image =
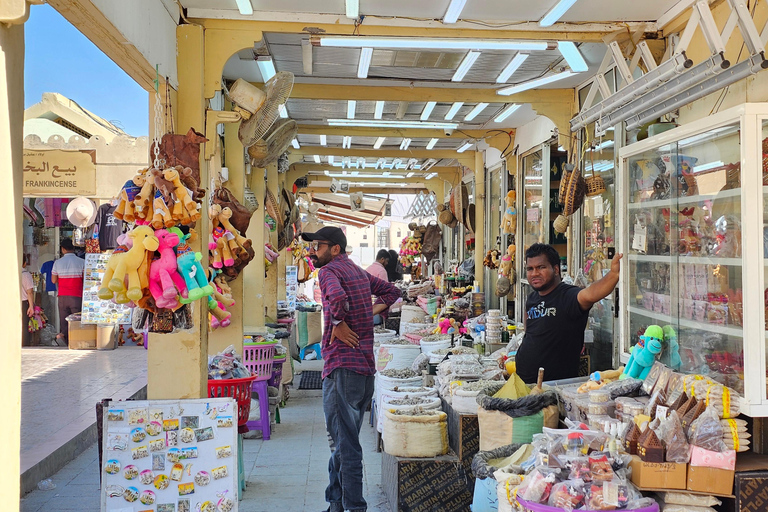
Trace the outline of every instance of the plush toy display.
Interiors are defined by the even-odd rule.
[[[499,266],[498,278],[495,292],[498,297],[502,297],[509,294],[515,281],[514,270],[514,262],[516,247],[514,244],[510,244],[507,248],[506,254],[501,259]]]
[[[676,371],[679,370],[682,364],[681,358],[679,354],[679,346],[675,329],[670,325],[664,325],[663,329],[664,343],[665,341],[664,352],[662,355],[662,360],[664,360],[664,356],[668,354],[668,361],[665,361],[669,367]]]
[[[154,232],[159,242],[158,251],[160,255],[159,259],[152,260],[149,271],[149,289],[158,308],[175,309],[179,307],[178,296],[187,297],[187,289],[184,280],[178,272],[175,249],[180,242],[178,235],[163,229]]]
[[[215,277],[208,282],[214,289],[213,294],[208,299],[208,304],[210,316],[209,321],[210,329],[214,330],[220,327],[228,327],[231,323],[231,313],[227,312],[226,308],[234,305],[235,303],[231,296],[231,288],[229,294],[225,294],[224,290],[218,287],[216,279],[216,271],[211,270],[211,275]]]
[[[221,226],[218,220],[221,208],[215,204],[209,207],[209,217],[210,221],[209,226],[209,248],[212,258],[211,266],[217,269],[227,266],[232,266],[235,262],[227,239],[235,239],[225,228]]]
[[[493,270],[498,268],[499,264],[500,251],[497,249],[487,251],[483,261],[483,266]]]
[[[664,337],[663,331],[661,327],[657,325],[650,325],[646,330],[640,341],[633,348],[623,374],[621,375],[620,379],[633,378],[644,380],[657,356],[662,351],[662,341]]]
[[[145,251],[154,251],[158,248],[159,242],[150,226],[138,226],[128,234],[133,246],[126,252],[112,254],[108,262],[98,295],[103,300],[108,300],[114,297],[118,303],[127,303],[132,300],[137,302],[143,295],[138,269],[146,258]],[[126,276],[128,280],[127,293],[124,280]]]
[[[188,297],[180,299],[182,303],[190,303],[203,297],[210,296],[213,292],[213,287],[209,284],[204,270],[200,262],[202,258],[202,254],[198,252],[193,252],[187,242],[195,235],[191,232],[182,236],[179,244],[176,249],[178,270],[184,279],[188,292]]]
[[[137,220],[140,219],[150,221],[152,220],[152,203],[154,199],[154,175],[148,171],[145,176],[144,182],[139,193],[135,195],[134,199],[135,211],[135,216]]]
[[[502,232],[508,234],[515,234],[517,225],[516,222],[517,212],[515,204],[516,202],[516,193],[514,190],[510,190],[505,197],[506,207],[502,221]]]
[[[136,174],[133,178],[125,183],[118,196],[119,201],[113,213],[114,217],[129,223],[135,221],[135,208],[134,201],[136,196],[140,191],[146,180],[145,173],[148,171],[146,169]]]
[[[180,173],[187,170],[179,166],[163,170],[163,177],[174,185],[174,191],[176,202],[174,206],[174,212],[175,218],[183,224],[190,224],[195,222],[200,219],[201,215],[198,209],[198,205],[190,196],[186,188],[182,183],[180,177]]]

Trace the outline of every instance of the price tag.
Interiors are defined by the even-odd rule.
[[[618,483],[614,482],[603,482],[603,501],[604,505],[619,506],[619,488]]]
[[[660,420],[666,419],[666,418],[668,414],[668,407],[666,406],[657,405],[656,414],[656,418]]]
[[[632,249],[642,252],[646,252],[647,248],[647,240],[646,236],[647,232],[646,227],[638,223],[636,223],[634,227],[634,232],[632,242]]]

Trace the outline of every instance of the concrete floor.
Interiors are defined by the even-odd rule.
[[[318,512],[325,509],[324,492],[327,482],[327,464],[330,453],[322,408],[322,392],[318,390],[299,390],[292,388],[285,408],[280,411],[281,423],[276,426],[269,441],[244,440],[244,458],[247,486],[239,505],[240,512],[298,512],[303,511]],[[33,491],[21,500],[21,512],[54,511],[98,512],[100,503],[99,470],[97,448],[93,445],[51,477],[57,488],[50,491]],[[361,431],[361,442],[364,448],[364,489],[369,512],[389,512],[389,507],[381,487],[381,454],[375,452],[374,429],[366,420]],[[298,374],[293,384],[298,385]]]

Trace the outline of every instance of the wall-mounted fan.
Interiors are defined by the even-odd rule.
[[[263,89],[259,89],[243,79],[237,79],[229,90],[229,96],[242,118],[238,133],[240,140],[245,147],[250,147],[265,136],[279,115],[279,107],[286,102],[292,89],[294,78],[293,73],[280,71],[265,84]]]
[[[248,147],[248,154],[251,160],[251,167],[263,168],[278,159],[290,145],[292,140],[295,138],[298,132],[298,125],[294,120],[286,119],[276,124],[263,139],[259,139],[256,143]]]

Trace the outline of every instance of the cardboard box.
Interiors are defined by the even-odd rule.
[[[83,349],[97,349],[97,325],[85,325],[78,321],[68,321],[68,328],[69,348],[74,350]]]
[[[709,467],[693,466],[689,466],[687,475],[687,490],[693,491],[704,492],[714,495],[721,496],[732,496],[735,471]]]
[[[630,468],[632,469],[631,480],[636,486],[642,489],[687,489],[687,465],[674,463],[659,463],[643,462],[638,456],[634,455],[630,464]]]
[[[475,480],[471,470],[471,465],[474,455],[478,453],[479,449],[479,426],[477,414],[463,414],[459,413],[449,404],[443,399],[442,402],[442,409],[447,415],[447,427],[449,439],[449,445],[451,449],[458,457],[467,476],[466,483],[470,492],[474,492]]]

